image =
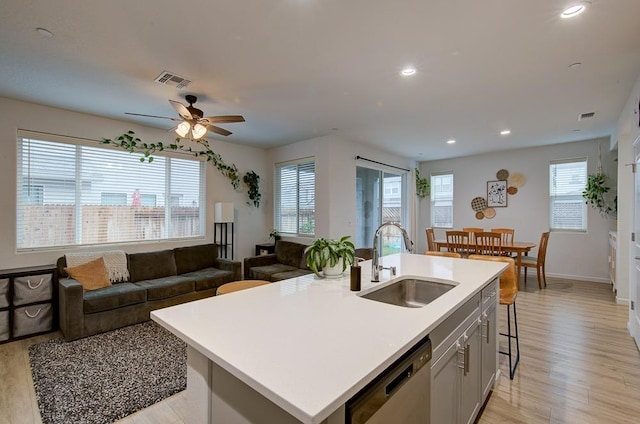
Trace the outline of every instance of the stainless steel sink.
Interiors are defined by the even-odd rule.
[[[412,308],[419,308],[428,304],[455,287],[455,285],[446,283],[423,280],[412,278],[405,278],[386,286],[371,292],[360,295],[364,298],[394,305]]]

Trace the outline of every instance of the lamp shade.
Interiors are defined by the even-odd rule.
[[[221,223],[228,222],[234,222],[234,210],[233,203],[229,202],[215,202],[215,222]]]

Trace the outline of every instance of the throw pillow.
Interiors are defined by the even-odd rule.
[[[84,291],[89,291],[107,287],[112,285],[109,279],[103,258],[101,257],[95,260],[73,267],[68,267],[64,269],[70,277],[78,281],[83,287]]]

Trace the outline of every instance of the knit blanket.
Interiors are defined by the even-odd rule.
[[[115,250],[113,251],[81,253],[70,253],[65,255],[66,261],[68,267],[74,267],[102,257],[103,258],[110,282],[117,282],[128,281],[129,277],[129,273],[127,267],[127,262],[126,253],[121,250]]]

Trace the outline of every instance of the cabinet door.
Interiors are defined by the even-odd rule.
[[[457,411],[459,403],[460,393],[460,379],[459,356],[460,344],[456,340],[431,367],[431,424],[451,424],[457,422]]]
[[[480,384],[481,372],[481,346],[480,317],[474,321],[474,322],[465,332],[461,338],[462,363],[461,362],[462,374],[462,382],[459,423],[473,423],[474,420],[481,406],[480,402],[481,388]]]
[[[482,349],[481,347],[482,362],[481,375],[482,397],[481,401],[484,402],[489,394],[493,386],[497,369],[497,318],[496,303],[492,301],[484,311],[482,315]]]

